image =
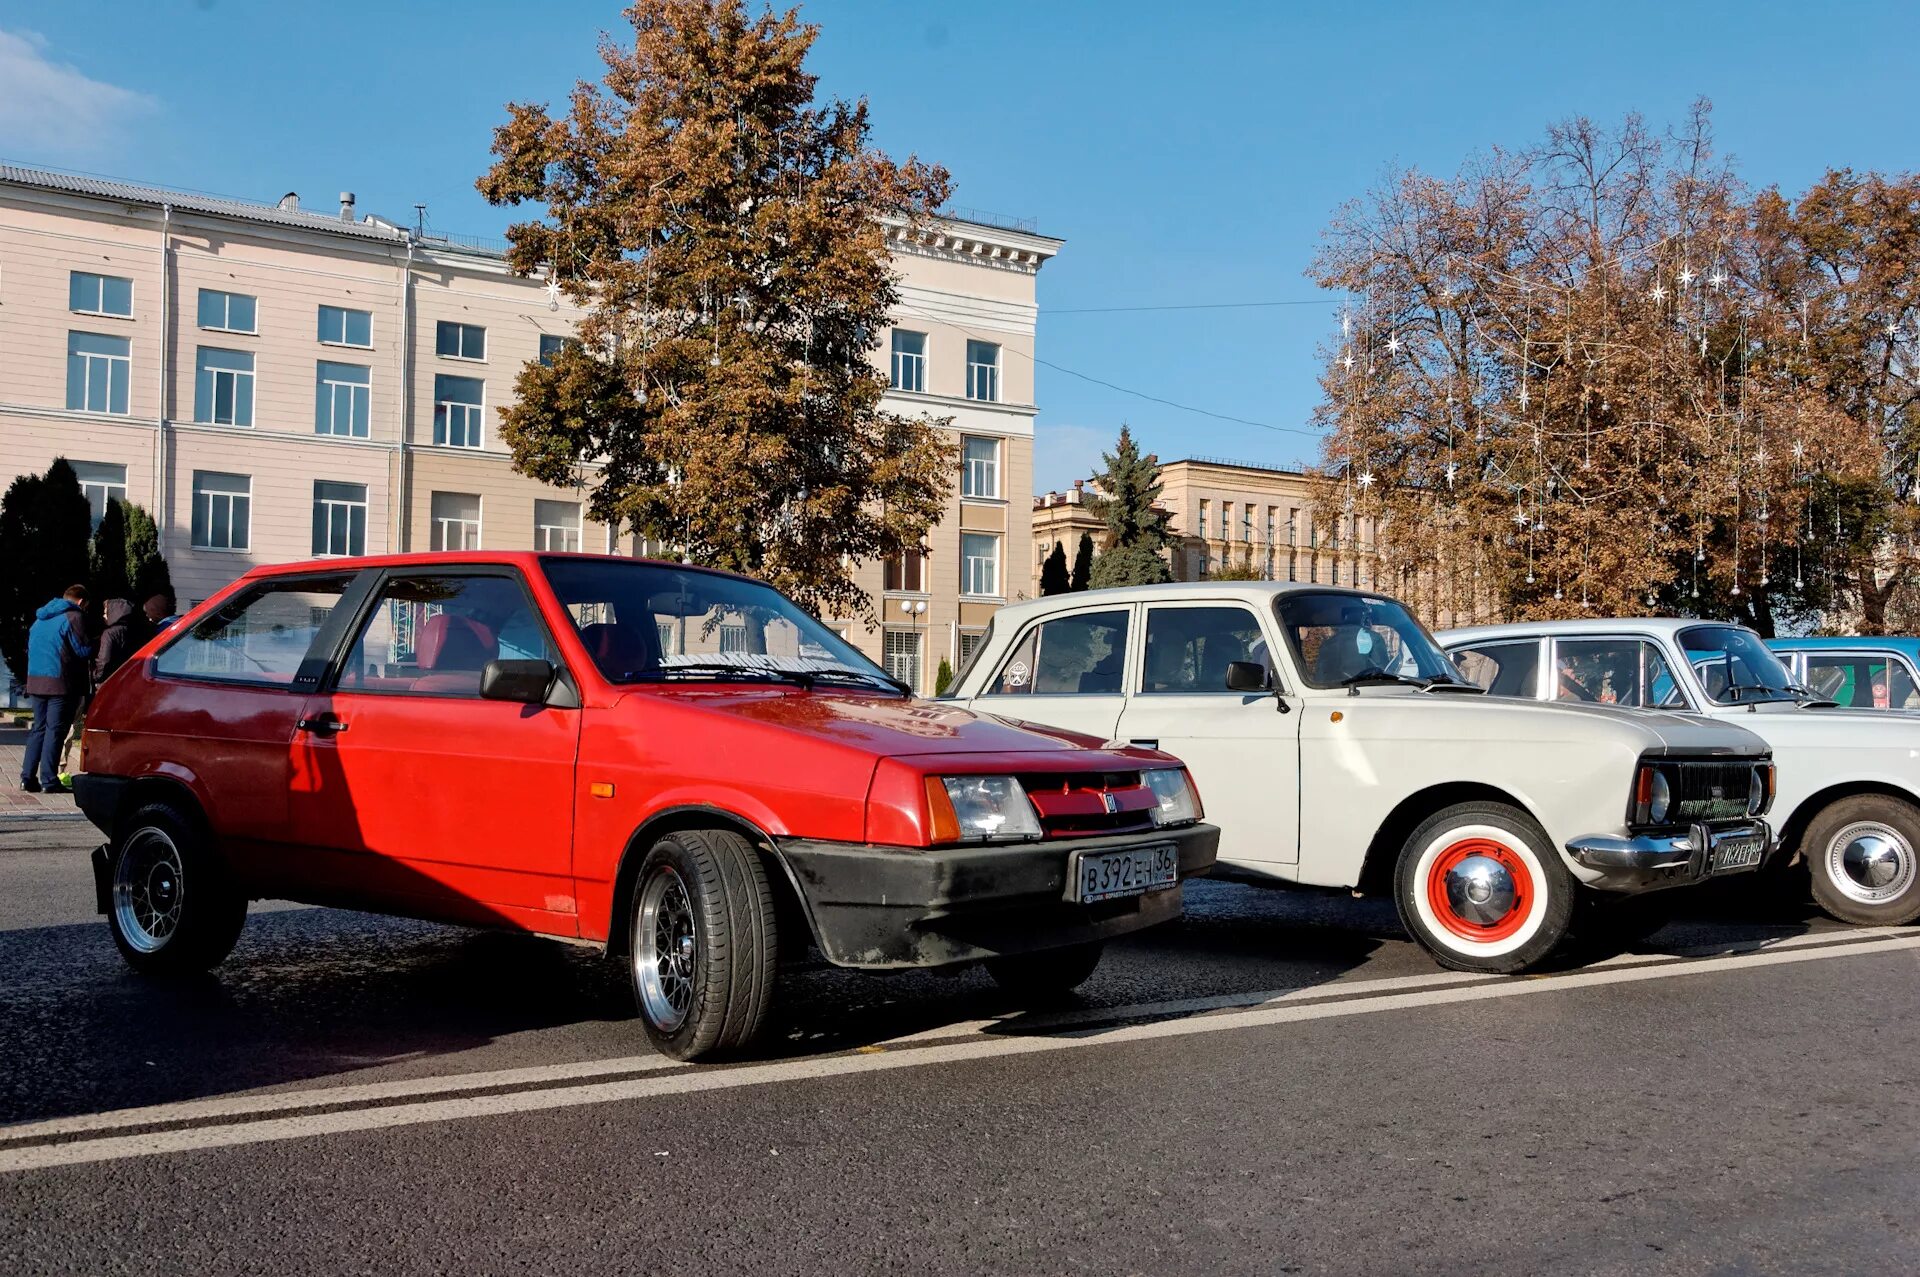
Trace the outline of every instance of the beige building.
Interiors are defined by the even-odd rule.
[[[153,512],[183,607],[207,596],[251,566],[323,555],[479,547],[639,551],[583,517],[583,492],[548,487],[514,473],[497,427],[518,371],[571,334],[579,312],[543,280],[514,277],[498,252],[421,234],[359,211],[344,193],[337,213],[306,210],[292,194],[273,206],[0,165],[0,483],[67,457],[99,513],[110,498],[130,499]],[[945,219],[921,234],[895,228],[892,243],[903,282],[897,323],[873,358],[894,377],[889,409],[949,420],[960,454],[953,499],[921,558],[862,570],[885,624],[845,627],[851,640],[927,691],[940,658],[957,661],[1008,593],[1006,547],[1029,544],[1036,274],[1062,242],[1022,230]]]
[[[1163,491],[1158,506],[1167,513],[1174,540],[1169,563],[1176,580],[1201,580],[1227,567],[1250,568],[1262,578],[1373,587],[1374,535],[1372,520],[1345,514],[1330,520],[1314,519],[1312,477],[1304,472],[1208,458],[1192,458],[1163,463],[1159,476]],[[1085,488],[1079,482],[1070,490],[1039,495],[1033,500],[1033,592],[1037,595],[1040,568],[1056,542],[1064,545],[1070,562],[1082,531],[1092,531],[1097,547],[1104,547],[1105,528],[1085,505]]]

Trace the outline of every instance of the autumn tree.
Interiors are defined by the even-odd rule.
[[[1779,619],[1814,613],[1830,603],[1820,526],[1877,465],[1863,431],[1804,368],[1794,308],[1764,282],[1781,268],[1740,182],[1715,152],[1704,102],[1677,131],[1662,137],[1631,116],[1612,130],[1575,118],[1526,151],[1491,150],[1448,179],[1405,170],[1336,216],[1310,274],[1351,299],[1326,350],[1319,421],[1328,428],[1318,512],[1372,521],[1379,558],[1375,580],[1452,619],[1672,612],[1739,617],[1770,633]],[[1845,537],[1878,537],[1842,515]]]
[[[673,546],[690,560],[758,575],[820,614],[874,619],[870,597],[855,586],[854,565],[915,549],[948,500],[954,458],[936,423],[882,411],[886,380],[870,357],[898,297],[887,236],[911,232],[947,198],[947,172],[911,157],[898,163],[871,146],[865,102],[818,101],[805,58],[818,33],[792,12],[751,16],[742,0],[641,0],[626,11],[631,42],[602,42],[603,77],[577,85],[564,113],[516,102],[494,134],[494,163],[477,187],[493,204],[543,206],[543,216],[511,226],[509,262],[519,273],[545,276],[585,310],[580,342],[522,370],[501,429],[519,471],[555,485],[586,481],[593,518]]]
[[[1095,474],[1087,505],[1105,524],[1110,535],[1107,549],[1093,561],[1088,580],[1093,588],[1156,583],[1172,580],[1163,551],[1168,539],[1166,514],[1156,506],[1162,491],[1157,456],[1141,453],[1126,424],[1122,425],[1114,452],[1103,455],[1103,469]]]
[[[1063,544],[1056,541],[1043,565],[1038,590],[1043,597],[1068,592],[1072,586]]]

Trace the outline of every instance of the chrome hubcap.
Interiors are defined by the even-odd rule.
[[[116,921],[125,941],[138,952],[155,953],[166,945],[179,926],[183,896],[183,877],[180,853],[170,837],[161,830],[149,828],[134,832],[116,860],[112,885],[112,904]]]
[[[1899,832],[1876,822],[1860,822],[1842,829],[1829,844],[1827,859],[1828,877],[1842,894],[1860,903],[1875,904],[1898,898],[1912,886],[1916,870],[1913,851]]]
[[[1513,909],[1517,892],[1513,877],[1506,867],[1491,857],[1472,854],[1447,870],[1444,884],[1448,902],[1456,914],[1473,923],[1489,927],[1506,917]]]
[[[693,995],[696,931],[690,897],[681,876],[670,867],[660,866],[643,886],[634,939],[635,978],[644,1014],[658,1029],[671,1034],[686,1020]]]

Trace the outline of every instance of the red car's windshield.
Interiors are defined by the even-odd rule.
[[[731,576],[651,562],[554,557],[541,561],[547,579],[575,625],[590,656],[608,681],[626,683],[704,676],[812,678],[839,674],[898,688],[899,684],[851,645],[770,586]]]

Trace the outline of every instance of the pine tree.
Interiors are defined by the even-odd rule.
[[[856,565],[913,550],[946,507],[955,453],[935,422],[882,411],[886,379],[871,358],[899,296],[887,236],[922,224],[947,198],[947,172],[911,157],[897,163],[872,146],[865,102],[819,101],[804,62],[818,32],[791,13],[750,16],[744,0],[636,0],[630,44],[602,43],[603,81],[578,85],[565,112],[515,102],[493,140],[494,164],[477,186],[492,204],[544,204],[545,217],[509,228],[511,267],[550,278],[586,311],[580,342],[522,369],[501,429],[519,471],[553,484],[573,484],[588,463],[592,517],[671,544],[694,561],[758,575],[817,613],[874,618],[872,599],[854,583]]]
[[[88,586],[91,606],[96,611],[103,609],[107,599],[131,600],[131,589],[126,540],[127,527],[123,502],[109,499],[99,527],[94,531],[89,552]]]
[[[1089,588],[1092,566],[1095,555],[1093,539],[1089,533],[1083,532],[1078,542],[1070,579],[1069,589],[1073,592],[1084,591]]]
[[[1094,561],[1087,578],[1093,588],[1160,583],[1173,579],[1162,551],[1168,540],[1166,515],[1154,506],[1162,492],[1157,456],[1140,452],[1127,425],[1123,424],[1114,453],[1103,455],[1104,470],[1094,476],[1095,494],[1089,498],[1089,507],[1106,525],[1110,533],[1109,548]]]
[[[1043,566],[1038,590],[1043,597],[1068,592],[1071,584],[1063,543],[1056,541]]]
[[[157,525],[149,513],[137,504],[125,503],[126,530],[125,537],[127,572],[131,592],[127,597],[138,607],[156,594],[163,595],[171,601],[174,597],[169,567],[160,551]]]
[[[945,695],[953,683],[955,676],[955,671],[947,658],[942,657],[937,667],[934,691],[936,697]]]
[[[73,585],[86,582],[92,513],[71,466],[63,459],[56,459],[43,476],[20,475],[0,500],[0,656],[16,678],[25,679],[27,632],[39,607]]]

